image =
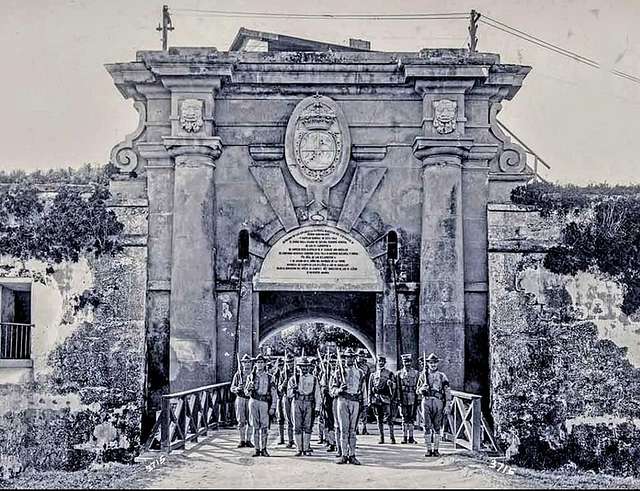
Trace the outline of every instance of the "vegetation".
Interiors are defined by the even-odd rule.
[[[512,194],[512,201],[518,204],[531,205],[540,210],[542,216],[548,216],[555,212],[563,216],[580,214],[580,219],[568,220],[562,231],[561,243],[549,250],[544,261],[544,267],[555,273],[571,275],[590,270],[604,273],[621,284],[625,290],[621,309],[627,316],[637,312],[640,307],[640,186],[610,186],[603,184],[581,187],[570,185],[563,186],[546,183],[536,183],[516,188]]]
[[[78,185],[95,184],[107,185],[109,177],[113,172],[113,168],[110,164],[103,166],[88,163],[77,169],[71,167],[58,169],[38,170],[28,173],[22,170],[0,171],[0,183],[9,184],[18,184],[22,185],[29,184],[53,184],[58,183]]]
[[[328,342],[335,343],[340,350],[349,347],[355,349],[363,347],[361,342],[354,336],[343,329],[336,326],[318,323],[304,323],[294,327],[283,330],[267,340],[262,346],[266,352],[270,350],[272,355],[283,355],[285,352],[297,355],[301,354],[303,349],[306,355],[315,355],[317,351],[324,352]]]
[[[99,255],[117,250],[117,236],[123,231],[123,224],[118,221],[114,212],[108,209],[106,203],[110,195],[105,183],[107,178],[105,172],[89,165],[79,170],[25,173],[18,171],[0,174],[0,180],[8,183],[0,187],[0,253],[23,259],[38,259],[46,262],[59,263],[65,260],[78,261],[80,254],[90,252]],[[67,178],[56,191],[53,197],[47,197],[37,189],[37,185],[48,182],[57,182],[63,178]],[[72,184],[85,184],[93,182],[90,190],[80,188]],[[9,178],[15,179],[9,184]]]

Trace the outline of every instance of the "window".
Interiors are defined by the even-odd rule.
[[[31,358],[31,283],[26,282],[22,279],[1,279],[0,284],[0,359],[23,360]]]

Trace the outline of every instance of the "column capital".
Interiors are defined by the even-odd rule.
[[[196,157],[205,157],[209,160],[211,165],[220,157],[222,150],[222,143],[220,137],[201,137],[197,138],[181,137],[163,137],[163,142],[165,147],[169,154],[176,159],[176,164],[186,161],[183,157],[193,158]]]
[[[414,140],[413,149],[414,156],[423,162],[423,166],[434,165],[444,165],[442,164],[462,166],[462,159],[469,155],[469,151],[473,146],[473,139],[450,139],[423,137],[418,137]]]

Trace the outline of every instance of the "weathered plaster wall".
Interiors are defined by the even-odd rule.
[[[581,216],[541,218],[537,212],[507,205],[490,205],[489,218],[490,326],[492,413],[497,434],[509,448],[508,453],[516,460],[535,467],[561,465],[571,461],[587,469],[640,475],[640,317],[629,317],[620,312],[621,292],[620,286],[595,272],[578,274],[574,277],[554,274],[543,268],[544,251],[558,240],[560,231],[566,220],[579,220]]]
[[[145,231],[145,208],[115,206],[114,210],[125,227],[122,251],[97,258],[91,255],[82,256],[77,263],[47,264],[37,260],[21,261],[5,256],[0,257],[0,274],[2,278],[22,279],[32,284],[32,376],[20,384],[0,383],[0,455],[16,456],[25,467],[75,469],[89,465],[101,450],[105,459],[129,460],[137,450],[140,440],[140,429],[145,377],[145,330],[146,248],[140,238]],[[0,381],[4,370],[0,367]]]

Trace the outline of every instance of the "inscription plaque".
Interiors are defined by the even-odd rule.
[[[265,258],[259,277],[255,285],[257,289],[298,290],[333,290],[378,291],[382,286],[376,269],[365,248],[354,238],[336,229],[325,226],[314,226],[295,230],[284,237],[273,246]]]

